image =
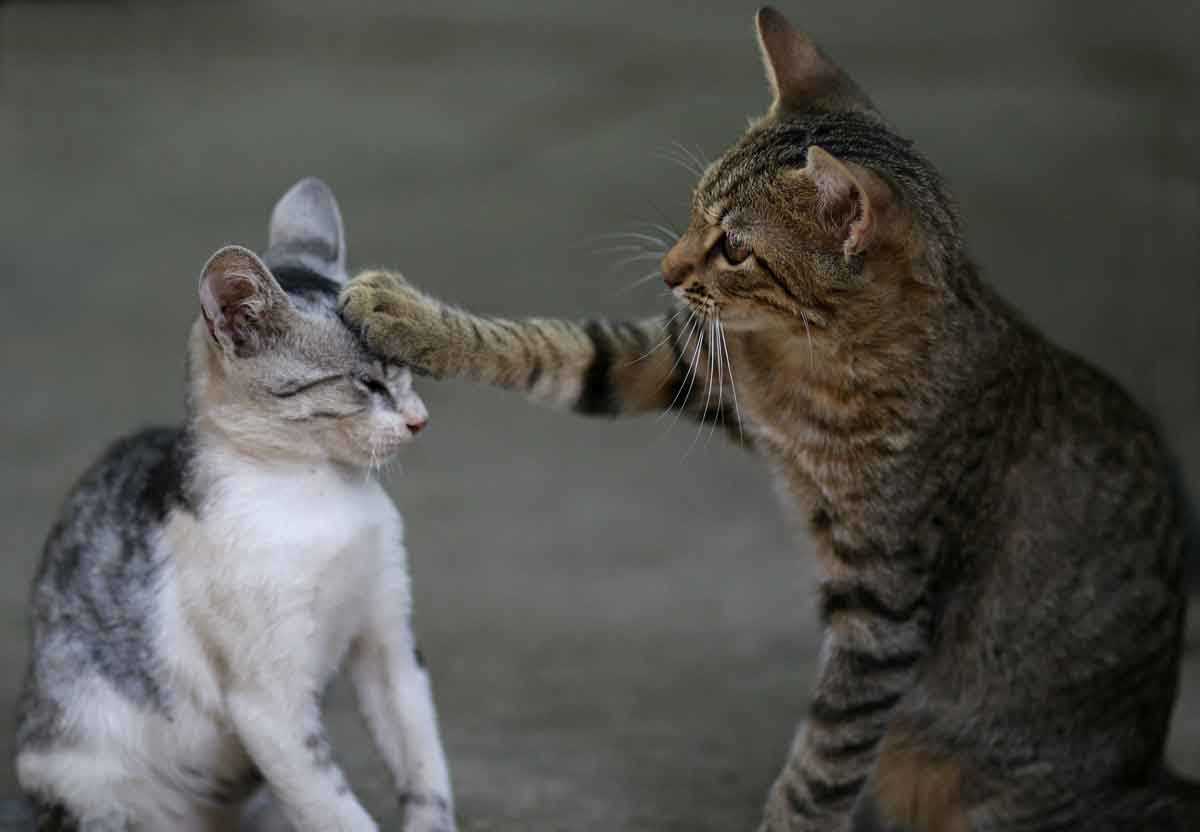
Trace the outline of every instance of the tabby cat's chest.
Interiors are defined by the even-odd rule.
[[[857,489],[858,478],[853,459],[796,415],[773,413],[753,420],[750,430],[756,447],[767,461],[784,499],[806,514],[819,505],[845,503]]]

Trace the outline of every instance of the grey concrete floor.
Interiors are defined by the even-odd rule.
[[[338,191],[357,265],[391,264],[440,295],[491,313],[634,315],[660,306],[657,284],[625,289],[640,272],[616,267],[601,235],[684,218],[689,175],[663,158],[675,141],[714,155],[767,103],[746,4],[460,0],[453,3],[278,3],[36,3],[0,5],[0,611],[0,711],[10,711],[23,664],[25,595],[43,535],[70,482],[111,438],[138,425],[180,417],[183,334],[195,311],[194,280],[207,254],[226,241],[261,246],[271,203],[297,177],[319,174]],[[764,469],[752,458],[667,419],[603,425],[536,410],[513,397],[461,384],[423,384],[433,421],[390,480],[409,524],[420,634],[429,655],[464,827],[471,830],[748,830],[805,705],[817,642],[809,545],[779,511]],[[1159,415],[1200,495],[1200,126],[1196,4],[1092,2],[781,3],[828,47],[947,174],[960,199],[977,256],[992,281],[1056,339],[1107,367]],[[341,756],[356,786],[379,817],[392,817],[387,780],[340,687],[330,704]],[[1169,756],[1180,768],[1200,777],[1200,654],[1190,654]],[[6,770],[0,797],[16,793]]]

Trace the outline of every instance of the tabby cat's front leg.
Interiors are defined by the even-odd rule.
[[[914,685],[918,665],[926,653],[926,607],[922,593],[888,592],[859,578],[825,582],[822,587],[822,614],[828,625],[817,681],[806,724],[800,729],[786,764],[769,794],[761,832],[842,832],[848,828],[849,814],[876,760],[879,746],[898,703]]]
[[[474,315],[426,295],[395,274],[377,271],[361,274],[342,292],[341,311],[348,323],[359,331],[373,352],[438,377],[463,377],[524,393],[541,403],[587,415],[619,416],[676,408],[704,421],[717,421],[731,428],[737,418],[732,385],[724,383],[729,358],[710,323],[687,311],[630,322],[595,320],[582,322],[535,318],[511,320]]]
[[[393,272],[369,271],[356,277],[340,297],[340,310],[347,322],[358,330],[373,351],[391,360],[410,365],[415,370],[440,378],[467,375],[471,352],[460,320],[462,313],[427,295]]]

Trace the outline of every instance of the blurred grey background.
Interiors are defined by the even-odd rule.
[[[676,142],[713,157],[768,103],[751,27],[753,4],[464,0],[448,3],[267,1],[246,3],[8,3],[0,6],[0,470],[0,712],[10,712],[24,662],[25,594],[44,533],[69,484],[115,434],[181,416],[183,350],[200,265],[223,242],[262,247],[271,204],[298,177],[322,176],[339,194],[355,265],[392,265],[434,292],[483,312],[642,315],[663,302],[657,281],[627,288],[646,269],[620,266],[604,235],[684,220],[690,175],[664,158]],[[390,479],[409,525],[420,633],[431,665],[465,830],[749,830],[805,706],[817,645],[809,546],[779,510],[764,468],[749,456],[665,418],[609,425],[536,410],[513,396],[456,383],[422,385],[433,421]],[[827,47],[950,178],[985,274],[1054,338],[1108,368],[1158,415],[1200,495],[1200,76],[1196,3],[1047,2],[781,2],[781,9]],[[387,780],[341,687],[330,704],[340,753],[353,781],[377,815],[394,818]],[[1200,653],[1190,654],[1170,754],[1177,766],[1200,777]],[[10,757],[9,731],[0,731],[0,752]],[[0,797],[15,793],[5,768]]]

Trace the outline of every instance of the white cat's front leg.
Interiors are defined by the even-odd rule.
[[[405,625],[402,632],[370,633],[357,644],[351,659],[353,677],[363,715],[393,775],[404,812],[404,832],[455,832],[455,824],[448,770],[440,738],[428,677],[413,647]]]
[[[315,694],[291,693],[279,687],[269,689],[265,687],[239,688],[229,694],[227,701],[234,727],[254,762],[258,766],[287,819],[298,832],[376,832],[377,826],[351,792],[342,772],[335,762],[323,729]]]

